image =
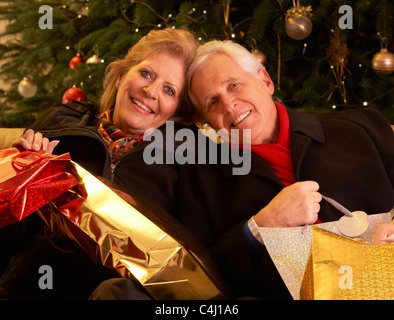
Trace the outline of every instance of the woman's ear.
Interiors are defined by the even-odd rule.
[[[118,89],[120,85],[122,79],[122,75],[119,75],[119,76],[116,82],[116,89]]]
[[[265,86],[268,91],[269,94],[272,95],[274,93],[275,87],[268,73],[265,68],[260,68],[258,72],[258,75],[260,79]]]

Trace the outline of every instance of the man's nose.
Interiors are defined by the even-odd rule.
[[[234,111],[234,110],[237,106],[237,102],[235,98],[230,96],[225,96],[221,99],[222,101],[223,111],[227,113],[230,113]]]

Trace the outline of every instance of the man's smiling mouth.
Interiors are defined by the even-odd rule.
[[[234,126],[238,125],[241,122],[247,117],[250,115],[251,111],[252,110],[250,110],[246,112],[237,117],[232,123],[231,125]]]

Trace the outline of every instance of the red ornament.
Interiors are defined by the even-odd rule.
[[[73,87],[65,91],[62,98],[62,103],[65,104],[71,101],[87,101],[87,98],[85,92],[81,89],[74,86]]]
[[[85,61],[78,52],[76,56],[75,56],[70,60],[69,67],[74,70],[76,66],[83,64]]]

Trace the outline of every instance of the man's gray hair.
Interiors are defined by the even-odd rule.
[[[214,40],[206,43],[200,46],[197,51],[194,59],[188,70],[187,78],[188,88],[190,99],[194,104],[195,100],[190,90],[192,78],[195,72],[205,63],[208,58],[214,54],[225,54],[234,59],[235,62],[246,72],[250,74],[254,77],[258,78],[258,70],[265,67],[254,57],[251,54],[246,48],[241,45],[236,43],[229,40],[219,41],[221,40]]]

